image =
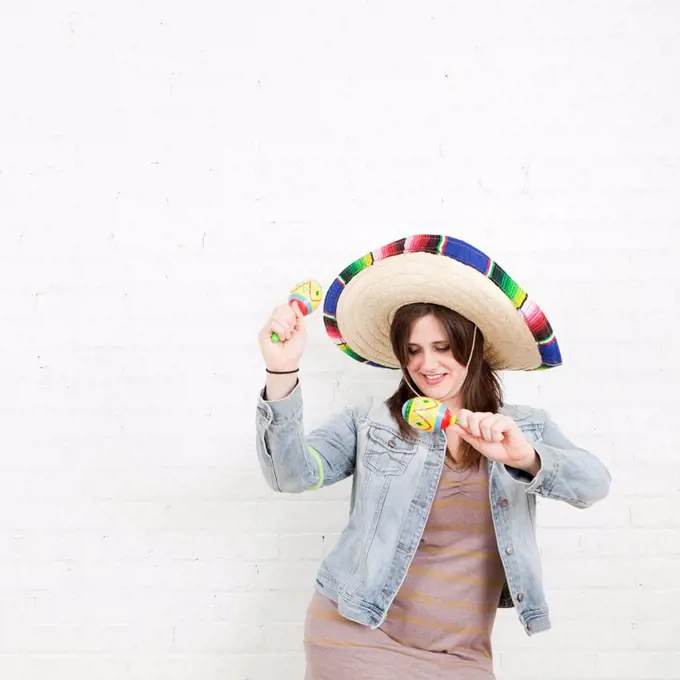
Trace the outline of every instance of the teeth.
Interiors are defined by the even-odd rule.
[[[434,375],[425,375],[426,378],[431,379],[436,379],[441,377],[445,374],[436,374]]]

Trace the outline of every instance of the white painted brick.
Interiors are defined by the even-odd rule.
[[[170,588],[203,588],[230,591],[249,590],[253,588],[257,578],[258,564],[254,563],[229,560],[193,560],[191,561],[181,561],[167,562],[162,565],[163,577],[158,584]]]
[[[639,587],[648,588],[674,588],[677,581],[677,574],[680,567],[680,556],[676,555],[667,557],[640,559],[634,561],[634,566],[636,583]]]
[[[549,499],[539,498],[537,513],[537,521],[539,528],[547,531],[553,528],[581,528],[596,529],[626,527],[630,525],[631,501],[612,495],[605,502],[596,504],[586,511],[569,506],[565,503],[555,502]]]
[[[64,587],[68,584],[70,577],[69,562],[47,562],[15,561],[13,562],[0,562],[0,591],[13,592],[17,590],[32,590],[53,589],[57,590]]]
[[[500,654],[496,664],[498,670],[497,677],[509,680],[532,679],[546,678],[546,665],[548,661],[547,655],[524,651],[521,654],[506,652]],[[563,653],[556,657],[556,651],[551,653],[550,677],[565,680],[575,678],[596,678],[595,672],[597,654],[592,652],[584,652],[577,654],[567,654]],[[555,663],[556,658],[560,661]]]
[[[312,534],[290,535],[283,534],[279,536],[279,544],[280,558],[285,561],[300,560],[313,560],[320,561],[324,555],[325,541],[325,537],[316,533]]]
[[[270,653],[290,652],[301,652],[303,648],[304,624],[304,619],[291,623],[268,623],[264,624],[265,648]]]
[[[215,530],[220,529],[226,532],[246,533],[257,528],[256,503],[252,502],[182,501],[172,502],[130,501],[117,501],[113,499],[90,501],[84,499],[80,501],[46,502],[8,501],[0,500],[0,528],[30,530],[45,528],[56,530],[100,530],[105,529],[128,530],[144,529],[161,531],[169,529],[179,531],[210,529]],[[4,511],[11,507],[18,515],[11,515]]]
[[[54,680],[67,680],[74,677],[96,677],[102,680],[115,680],[125,676],[132,677],[132,665],[123,654],[85,654],[81,652],[72,652],[63,654],[0,654],[0,673],[7,678],[50,678]]]
[[[103,680],[118,680],[123,677],[139,680],[185,680],[189,677],[201,678],[220,677],[244,680],[266,680],[277,676],[295,679],[303,676],[304,670],[300,654],[235,654],[231,653],[217,654],[203,652],[191,654],[106,655],[76,654],[0,655],[0,670],[7,678],[50,678],[54,680],[67,680],[74,677],[96,677]]]
[[[55,477],[60,475],[58,469],[23,470],[19,469],[3,470],[0,480],[0,493],[5,500],[38,499],[47,500],[88,499],[99,499],[114,498],[119,501],[168,501],[172,500],[225,501],[250,501],[260,498],[269,498],[269,494],[261,484],[261,474],[253,472],[234,471],[233,467],[149,467],[137,467],[134,471],[126,467],[79,469],[77,475],[63,477],[58,485],[54,484]]]
[[[286,622],[303,616],[312,594],[311,586],[303,590],[282,589],[278,591],[248,590],[224,590],[205,588],[170,588],[162,589],[140,588],[122,588],[115,585],[108,589],[35,590],[12,593],[0,592],[1,621],[33,625],[39,622],[47,625],[96,623],[129,624],[144,622],[193,620],[242,623],[249,620]]]
[[[67,625],[49,626],[35,625],[31,626],[13,625],[4,626],[0,640],[0,652],[5,653],[11,652],[44,653],[77,652],[85,653],[98,652],[155,652],[170,651],[173,641],[173,633],[171,625],[159,623],[142,627],[133,623],[125,625],[100,625],[89,623],[85,625]]]
[[[552,528],[550,531],[543,531],[540,535],[540,545],[542,554],[553,557],[575,555],[579,553],[591,556],[650,557],[659,557],[680,554],[680,531],[676,529],[650,528],[634,528],[630,527],[594,530]]]
[[[647,652],[610,652],[598,654],[596,661],[598,677],[611,678],[621,678],[627,680],[641,680],[649,678],[658,679],[672,679],[677,678],[680,667],[680,654],[677,650],[671,651]]]
[[[680,467],[671,463],[651,465],[643,460],[639,460],[636,464],[627,466],[616,476],[615,487],[617,492],[631,496],[669,496],[680,493]]]
[[[293,562],[263,562],[257,565],[257,577],[256,584],[258,590],[277,590],[282,588],[303,589],[314,583],[318,568],[318,564],[311,561],[295,561]]]
[[[43,569],[39,571],[39,576],[46,572],[50,566],[61,567],[61,582],[65,588],[83,588],[89,590],[102,590],[109,587],[173,589],[190,589],[203,588],[230,591],[248,590],[254,587],[257,570],[257,563],[220,560],[194,560],[130,561],[116,561],[96,562],[77,561],[64,563],[44,563]],[[25,588],[38,588],[43,587],[38,580],[18,579],[14,582]],[[0,573],[10,572],[4,565]]]
[[[638,527],[654,528],[661,527],[671,527],[675,528],[680,527],[680,518],[676,512],[677,504],[677,497],[666,496],[646,499],[636,499],[631,501],[631,521],[633,526]]]
[[[617,557],[600,555],[593,557],[577,556],[555,558],[546,556],[543,561],[545,581],[549,588],[589,588],[594,589],[601,588],[610,589],[633,588],[635,584],[635,577],[637,564],[630,560],[622,560]]]
[[[550,649],[564,653],[619,651],[642,650],[673,651],[677,649],[678,623],[670,620],[644,621],[604,618],[595,618],[587,619],[587,609],[575,620],[564,620],[557,616],[555,620],[555,640],[550,640],[550,636],[537,637],[533,640],[528,638],[518,640],[516,644],[523,648],[532,649],[538,647],[542,649]]]
[[[274,534],[258,534],[250,535],[221,532],[217,530],[208,532],[204,531],[167,532],[155,531],[142,532],[122,529],[115,531],[97,531],[14,531],[10,534],[0,536],[0,560],[12,561],[27,560],[40,562],[50,560],[58,561],[79,559],[92,561],[121,559],[138,560],[149,558],[170,560],[175,559],[239,559],[248,561],[277,559],[279,554],[278,536]],[[313,537],[320,542],[320,537]]]
[[[233,622],[205,622],[188,620],[177,623],[173,627],[173,650],[184,653],[197,651],[225,653],[231,652],[238,653],[253,653],[261,650],[264,644],[264,635],[262,625],[255,621],[244,624]]]
[[[660,588],[647,587],[632,589],[552,589],[549,594],[551,607],[554,615],[561,621],[584,621],[588,620],[599,621],[605,626],[608,620],[642,621],[646,620],[657,621],[669,621],[677,618],[675,599],[679,591]]]
[[[299,495],[296,500],[282,501],[277,498],[277,502],[260,503],[257,509],[257,526],[262,530],[269,532],[279,532],[286,533],[293,527],[304,533],[313,532],[322,533],[328,531],[339,531],[346,525],[349,515],[349,507],[347,502],[327,502],[322,504],[309,500],[314,496],[307,494],[306,498],[300,499]]]

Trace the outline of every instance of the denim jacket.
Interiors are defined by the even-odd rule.
[[[414,429],[411,436],[404,438],[384,402],[369,399],[339,412],[306,436],[304,431],[302,394],[300,384],[283,400],[268,402],[260,393],[256,414],[256,444],[260,465],[268,485],[276,491],[294,493],[322,488],[353,475],[349,520],[333,549],[320,566],[315,588],[337,604],[339,613],[350,620],[377,629],[382,623],[402,583],[419,544],[438,485],[446,452],[446,433],[426,433]],[[539,551],[535,534],[536,495],[559,500],[578,508],[586,508],[607,495],[610,481],[608,470],[595,456],[571,443],[544,410],[523,406],[504,405],[499,411],[513,418],[540,457],[541,469],[534,478],[522,471],[489,460],[489,499],[498,546],[506,581],[498,607],[515,607],[527,635],[550,629],[549,612],[543,589]]]

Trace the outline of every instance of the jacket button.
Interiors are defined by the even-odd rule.
[[[392,439],[388,441],[388,447],[394,449],[396,446],[396,441],[393,439]]]
[[[501,498],[498,503],[499,506],[502,507],[506,507],[508,504],[508,500],[505,498]]]
[[[507,555],[511,555],[514,553],[514,549],[512,546],[508,546],[505,551]]]
[[[524,599],[524,595],[523,593],[519,593],[517,596],[517,598],[518,602],[522,602]]]
[[[526,627],[529,632],[530,631],[532,630],[532,626],[531,622],[530,622],[526,624]]]

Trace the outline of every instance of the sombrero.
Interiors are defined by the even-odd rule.
[[[327,291],[324,302],[324,322],[328,335],[339,348],[354,359],[372,366],[395,369],[401,368],[390,343],[390,326],[396,312],[402,306],[417,302],[435,303],[453,309],[477,325],[485,338],[485,355],[495,370],[535,370],[551,368],[562,364],[560,350],[552,328],[543,312],[499,265],[479,250],[463,241],[444,235],[414,235],[393,242],[363,256],[341,271]]]

